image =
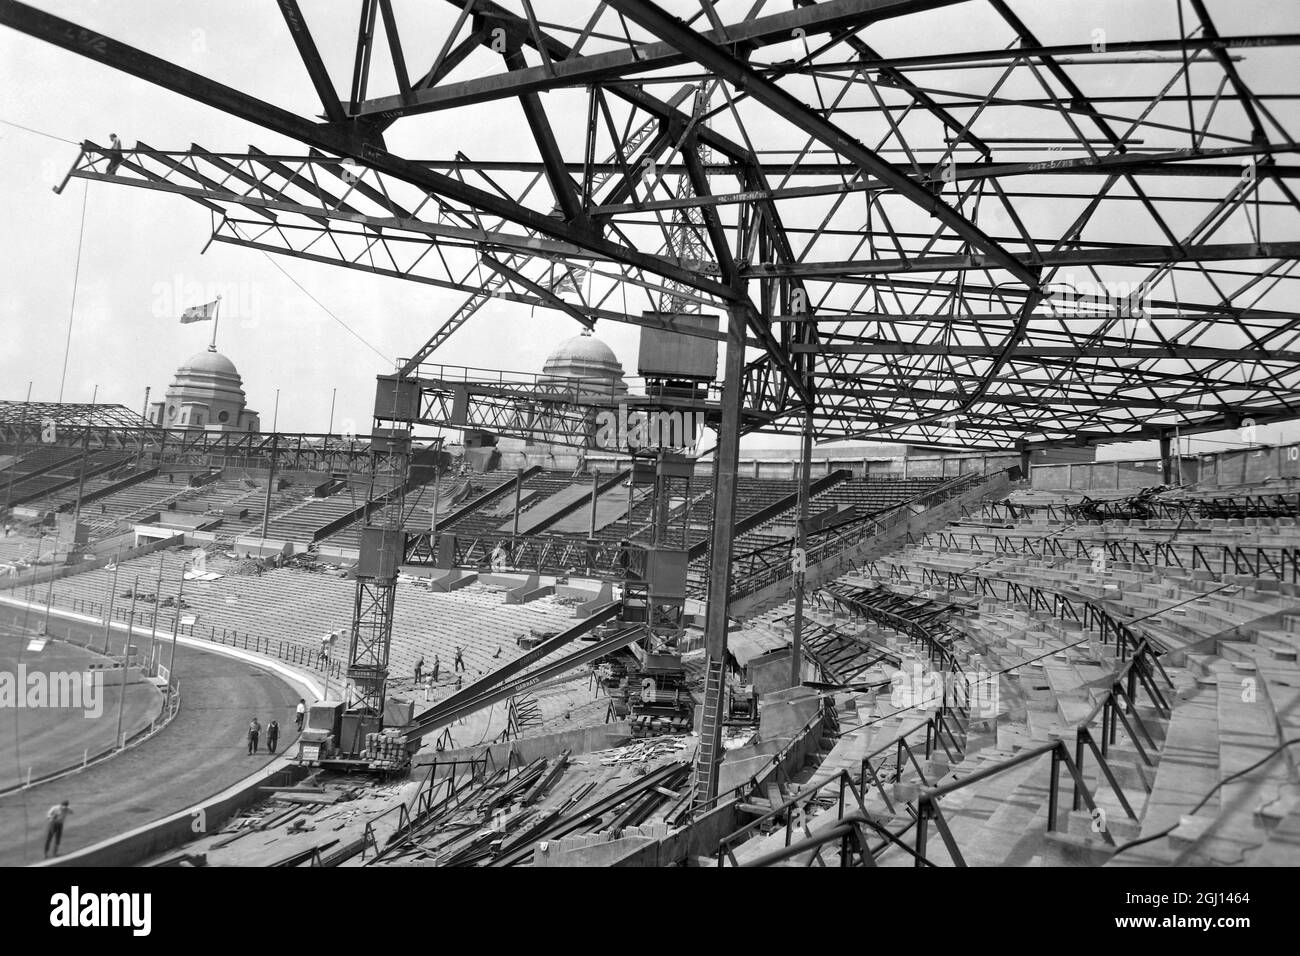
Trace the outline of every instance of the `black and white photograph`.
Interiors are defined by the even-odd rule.
[[[0,0],[0,867],[35,896],[14,910],[33,926],[170,940],[206,890],[319,930],[338,922],[372,940],[420,915],[419,895],[529,898],[606,933],[644,933],[706,885],[662,883],[647,870],[890,869],[840,891],[960,895],[1104,940],[1169,928],[1227,944],[1269,924],[1283,883],[1250,872],[1300,865],[1300,94],[1300,3],[1264,0]],[[749,924],[779,886],[816,904],[794,922],[804,933],[830,915],[829,880],[726,873],[703,908]],[[268,868],[341,871],[288,880]],[[484,871],[411,878],[409,868]]]

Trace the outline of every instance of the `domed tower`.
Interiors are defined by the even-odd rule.
[[[583,393],[589,396],[609,395],[615,402],[628,393],[623,366],[608,345],[585,330],[580,334],[568,339],[556,346],[545,360],[539,375],[539,386],[581,383]],[[536,464],[555,469],[571,469],[580,464],[585,453],[582,448],[550,443],[538,435],[530,439],[498,438],[487,433],[465,431],[466,452],[484,453],[480,446],[489,445],[501,467],[525,467]],[[520,426],[545,433],[547,413],[539,409],[531,412],[520,409]],[[597,430],[597,410],[593,407],[589,416],[590,445],[594,446]]]
[[[182,363],[165,393],[165,401],[152,404],[150,417],[157,424],[167,427],[223,431],[260,432],[259,414],[248,408],[241,377],[233,363],[211,347]]]
[[[623,377],[624,369],[611,348],[585,328],[580,334],[559,344],[545,361],[542,372],[543,381],[551,378],[582,382],[582,391],[588,395],[608,396],[615,401],[628,394],[628,387]],[[593,408],[587,417],[589,423],[588,438],[593,448],[595,443],[598,411]]]
[[[624,369],[611,348],[587,330],[559,344],[545,361],[542,370],[542,376],[571,379],[579,379],[594,385],[607,385],[613,394],[626,394],[627,386],[624,380]]]

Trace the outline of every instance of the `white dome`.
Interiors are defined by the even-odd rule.
[[[188,372],[219,376],[227,376],[239,379],[239,374],[233,362],[215,350],[211,348],[192,356],[181,365],[178,370],[178,375]]]
[[[547,358],[543,366],[543,374],[573,378],[600,380],[618,380],[620,384],[624,373],[623,367],[610,347],[589,332],[585,332],[560,343]]]
[[[241,377],[232,361],[211,347],[190,357],[179,366],[165,394],[165,401],[158,406],[157,422],[174,427],[215,428],[240,431],[258,431],[260,427],[257,414],[248,408]]]

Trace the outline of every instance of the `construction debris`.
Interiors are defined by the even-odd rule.
[[[592,752],[589,756],[597,759],[602,766],[613,766],[645,762],[686,750],[686,736],[660,736],[643,739],[627,746]]]

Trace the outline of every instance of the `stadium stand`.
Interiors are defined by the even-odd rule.
[[[257,572],[256,563],[237,559],[218,549],[205,552],[205,567],[221,577],[212,581],[187,580],[181,598],[184,604],[178,616],[174,601],[183,566],[193,559],[193,552],[173,549],[124,562],[116,569],[118,597],[115,602],[115,619],[123,619],[133,579],[139,579],[136,622],[149,628],[155,606],[152,598],[161,561],[163,578],[157,628],[164,640],[180,617],[182,633],[269,651],[273,655],[315,666],[321,638],[333,630],[346,633],[351,617],[354,587],[351,578],[336,567],[289,566]],[[441,688],[453,683],[455,650],[461,646],[468,674],[489,670],[523,652],[519,640],[534,631],[551,632],[563,629],[574,613],[571,605],[546,596],[525,604],[506,604],[504,586],[476,584],[449,594],[432,591],[418,579],[408,579],[400,588],[390,662],[395,687],[409,686],[415,663],[422,655],[430,669],[437,654],[442,661]],[[102,568],[59,579],[53,586],[55,606],[103,616],[115,570]],[[38,588],[33,600],[44,601],[45,588]]]
[[[915,850],[937,865],[1025,865],[1037,862],[1235,865],[1281,861],[1294,849],[1299,774],[1283,742],[1296,738],[1300,629],[1295,518],[1078,521],[1051,517],[1081,499],[1077,494],[1026,503],[1022,494],[1014,516],[1004,503],[988,504],[820,590],[804,635],[809,655],[840,682],[881,683],[880,663],[853,656],[852,642],[879,650],[894,682],[853,696],[857,719],[807,787],[805,841],[743,833],[723,842],[725,863],[806,862],[817,852],[819,835],[841,834],[842,816],[813,793],[844,770],[858,781],[872,824],[908,839],[876,842],[877,865],[916,865]],[[939,676],[941,662],[969,675],[996,675],[998,693],[992,714],[937,699],[911,706],[908,672]],[[764,647],[781,647],[788,641],[788,602],[747,622]],[[935,662],[934,648],[897,626],[900,613],[940,636],[943,661]],[[939,837],[913,844],[919,816],[933,822]],[[1089,796],[1074,798],[1076,770]],[[828,632],[852,639],[837,646],[826,641]]]
[[[935,865],[1265,863],[1288,859],[1288,835],[1300,827],[1295,759],[1279,746],[1296,735],[1300,680],[1300,525],[1288,485],[1273,483],[1204,492],[1082,493],[1020,489],[1003,500],[985,502],[822,585],[810,598],[801,640],[840,721],[807,767],[753,805],[778,820],[800,808],[802,829],[746,825],[719,844],[723,865],[807,862],[846,823],[835,796],[851,779],[870,823],[869,849],[879,866],[915,865],[917,852]],[[85,485],[101,495],[81,512],[96,534],[180,515],[211,517],[218,541],[206,548],[205,565],[218,578],[185,582],[181,631],[318,668],[321,637],[348,628],[354,596],[350,571],[309,553],[275,568],[240,559],[224,550],[235,535],[260,532],[267,489],[255,481],[211,473],[142,479],[125,459]],[[570,626],[576,600],[545,596],[521,604],[507,603],[508,583],[475,583],[446,594],[405,575],[400,585],[390,661],[393,691],[425,707],[454,692],[457,647],[470,681],[518,658],[532,642]],[[437,486],[440,531],[497,542],[514,524],[515,474],[492,472],[415,482],[405,495],[405,527],[425,531]],[[607,719],[607,704],[583,671],[537,684],[457,729],[469,744],[501,735],[594,727]],[[272,492],[268,536],[301,545],[356,546],[363,498],[349,482],[298,480]],[[846,472],[822,478],[809,500],[810,526],[830,528],[958,484],[949,478],[855,478]],[[520,526],[560,540],[586,540],[590,527],[591,476],[531,470],[522,477]],[[793,535],[798,488],[793,480],[741,477],[737,551],[787,545]],[[122,562],[113,616],[120,617],[138,575],[137,621],[147,625],[157,603],[152,584],[163,567],[159,639],[171,633],[177,579],[193,552],[174,549]],[[600,481],[596,539],[649,538],[650,501],[615,475]],[[740,666],[788,645],[793,602],[759,605],[731,643]],[[52,588],[54,606],[102,615],[114,570],[101,567],[62,578]],[[707,545],[711,487],[701,480],[686,507],[692,544]],[[31,561],[35,538],[16,534],[0,543],[0,561]],[[16,463],[53,480],[69,462],[48,456]],[[913,685],[946,687],[956,673],[964,682],[962,696],[928,698]],[[688,650],[683,662],[695,686],[703,679],[701,652]],[[420,658],[427,676],[438,659],[438,681],[413,682]]]
[[[29,453],[0,474],[0,481],[12,505],[28,505],[47,508],[46,500],[70,489],[75,498],[75,489],[82,476],[82,455],[63,448],[48,448]],[[128,463],[132,456],[126,453],[108,450],[94,450],[85,455],[84,474],[87,479],[117,470]]]

